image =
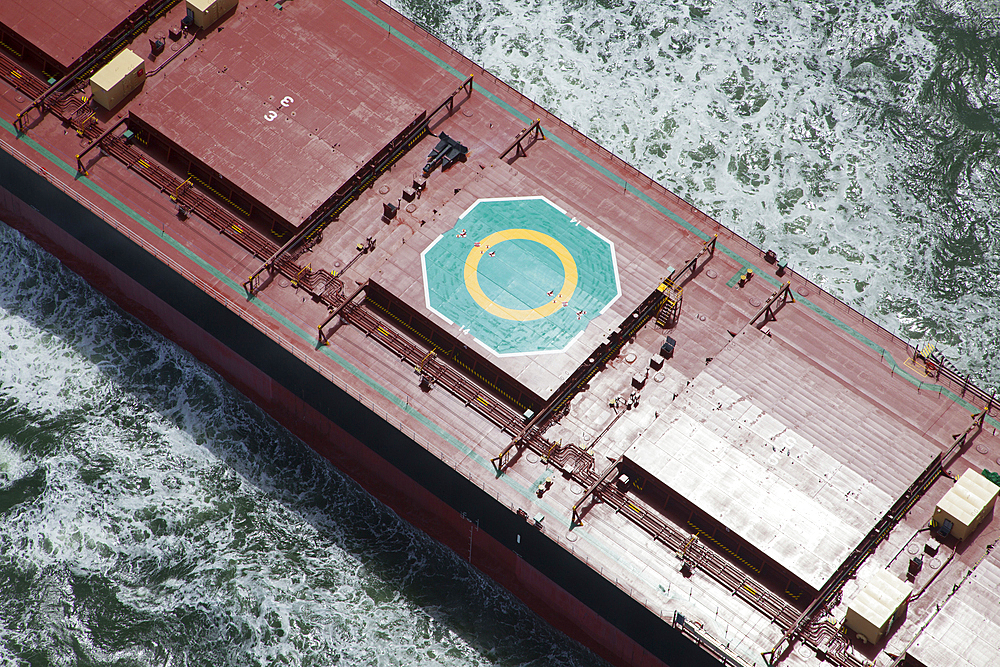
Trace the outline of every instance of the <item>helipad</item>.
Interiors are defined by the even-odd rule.
[[[621,295],[613,244],[543,197],[478,200],[458,218],[454,228],[436,239],[421,255],[427,308],[446,320],[470,332],[478,342],[498,356],[566,351],[583,332],[591,320],[601,314]]]

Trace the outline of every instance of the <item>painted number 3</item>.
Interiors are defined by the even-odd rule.
[[[270,110],[264,114],[265,120],[269,122],[273,121],[278,118],[278,114],[276,110]],[[290,96],[286,96],[280,101],[280,106],[288,108],[295,100]]]

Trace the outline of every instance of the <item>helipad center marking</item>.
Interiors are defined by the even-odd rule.
[[[519,321],[529,321],[546,317],[556,312],[568,302],[576,288],[578,280],[578,270],[574,259],[566,247],[554,238],[541,232],[527,229],[507,229],[489,235],[470,251],[465,263],[464,270],[465,284],[470,294],[477,304],[489,313],[504,319]],[[487,249],[509,240],[527,240],[539,243],[553,251],[562,263],[564,272],[564,282],[557,295],[549,302],[542,306],[531,309],[512,309],[501,306],[489,298],[481,288],[478,278],[478,265]]]

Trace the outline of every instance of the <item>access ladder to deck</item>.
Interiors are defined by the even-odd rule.
[[[672,279],[666,278],[657,289],[663,294],[663,303],[656,316],[656,324],[663,328],[672,328],[676,323],[680,315],[683,295],[683,288],[677,286]]]

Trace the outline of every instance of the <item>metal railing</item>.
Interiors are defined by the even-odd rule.
[[[454,112],[455,98],[462,90],[471,96],[473,88],[473,77],[469,76],[459,87],[449,95],[430,113],[422,112],[380,150],[313,213],[305,220],[300,229],[292,238],[274,252],[242,285],[249,296],[254,295],[261,285],[260,276],[265,272],[272,271],[280,258],[316,236],[330,222],[336,218],[386,171],[424,137],[428,134],[431,121],[442,110],[447,108],[450,114]]]
[[[150,24],[179,2],[179,0],[163,0],[157,4],[157,0],[148,0],[132,14],[124,20],[81,57],[82,61],[68,74],[50,86],[20,111],[15,118],[14,126],[23,133],[26,116],[34,107],[40,107],[44,110],[47,99],[60,93],[103,63],[110,57],[114,55]]]

